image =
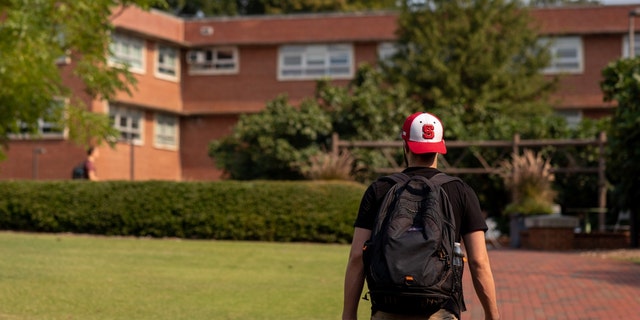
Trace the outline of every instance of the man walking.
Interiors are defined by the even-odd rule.
[[[455,180],[441,185],[450,200],[455,218],[456,234],[456,241],[464,244],[467,254],[469,267],[476,293],[482,304],[486,319],[499,319],[494,281],[486,248],[484,233],[487,229],[477,196],[469,186],[460,180]],[[378,211],[387,192],[395,184],[387,179],[378,179],[370,185],[363,196],[355,223],[355,228],[345,276],[344,291],[343,320],[356,319],[359,302],[365,282],[365,274],[363,258],[363,248],[365,241],[370,239]],[[407,168],[402,172],[410,176],[420,175],[429,179],[440,172],[437,168],[437,153],[446,154],[446,148],[443,136],[443,127],[441,121],[430,113],[415,113],[407,118],[402,128],[403,146]],[[371,320],[459,319],[461,310],[458,306],[464,305],[462,301],[456,301],[454,296],[427,314],[396,314],[373,309]],[[463,300],[462,294],[458,299]]]

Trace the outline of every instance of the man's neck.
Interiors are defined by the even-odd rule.
[[[423,161],[419,161],[418,159],[412,158],[414,159],[409,159],[408,163],[408,167],[424,167],[437,169],[437,156],[436,158],[432,163],[428,163]]]

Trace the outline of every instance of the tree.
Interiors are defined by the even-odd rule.
[[[326,80],[320,81],[316,90],[316,95],[322,108],[330,115],[334,131],[339,134],[342,140],[366,140],[370,141],[383,140],[397,140],[400,134],[401,126],[407,115],[420,110],[420,106],[407,95],[407,91],[402,85],[392,86],[384,82],[384,78],[380,71],[368,64],[362,64],[358,69],[354,78],[347,86],[340,86],[332,85]]]
[[[510,138],[514,132],[525,130],[525,135],[546,135],[552,110],[547,98],[554,88],[555,81],[546,80],[539,71],[548,65],[550,57],[545,47],[541,45],[532,19],[518,1],[498,0],[426,0],[421,7],[405,6],[399,18],[398,41],[398,52],[385,67],[391,83],[402,83],[409,89],[409,93],[420,101],[425,109],[429,109],[447,119],[449,139],[499,139]]]
[[[281,179],[294,180],[303,178],[300,167],[321,150],[327,143],[332,131],[330,118],[319,107],[315,101],[305,99],[298,108],[289,104],[286,96],[282,95],[267,104],[266,109],[256,114],[246,114],[241,116],[231,135],[219,140],[211,142],[209,148],[209,155],[216,160],[216,165],[226,171],[232,179],[244,180],[263,179]]]
[[[327,159],[325,154],[330,146],[330,135],[336,132],[342,140],[398,140],[402,123],[408,114],[420,110],[419,106],[407,96],[402,86],[391,86],[384,83],[381,72],[366,63],[359,67],[353,80],[346,86],[333,85],[327,80],[318,81],[315,99],[308,99],[301,104],[299,108],[289,105],[286,96],[281,96],[270,102],[265,110],[257,114],[243,115],[230,136],[210,143],[209,155],[234,179],[256,179],[260,178],[281,179],[296,179],[303,178],[303,172],[310,160]],[[352,150],[353,156],[359,161],[352,166],[363,170],[357,179],[364,180],[369,178],[365,169],[385,165],[387,161],[378,151],[364,150]],[[395,156],[403,157],[401,153]]]
[[[302,13],[333,12],[339,12],[365,10],[380,9],[389,9],[396,8],[396,0],[380,0],[376,1],[358,0],[347,1],[343,0],[289,0],[285,1],[275,0],[256,0],[252,1],[240,0],[168,0],[169,10],[175,14],[184,15],[224,16],[247,15],[283,14]]]
[[[397,2],[388,0],[369,1],[363,0],[354,1],[336,0],[290,0],[286,1],[276,0],[261,0],[257,1],[250,1],[246,14],[279,14],[302,13],[331,12],[338,12],[353,11],[375,9],[384,9],[395,8]]]
[[[587,4],[596,5],[600,5],[602,1],[594,0],[532,0],[528,1],[530,6],[537,7],[559,7],[563,6],[582,5],[589,5]]]
[[[353,80],[346,87],[333,85],[326,81],[319,82],[316,95],[321,106],[329,115],[332,120],[333,131],[338,134],[341,140],[389,141],[398,140],[402,124],[408,115],[421,110],[420,105],[414,100],[409,97],[404,86],[385,83],[384,76],[379,69],[367,64],[363,64],[359,67]],[[380,151],[364,148],[351,151],[357,161],[356,166],[355,178],[360,181],[366,181],[372,178],[375,173],[372,169],[378,167],[387,167],[389,160]],[[399,148],[396,153],[386,155],[394,158],[397,163],[403,163],[403,154]]]
[[[198,15],[209,16],[233,16],[239,14],[239,6],[244,2],[237,0],[167,0],[167,5],[166,9],[177,15],[194,16]],[[158,8],[162,10],[162,7]]]
[[[607,160],[607,174],[610,182],[614,184],[619,207],[623,210],[627,209],[631,210],[631,247],[638,247],[638,238],[640,207],[638,200],[640,196],[640,160],[640,99],[640,58],[623,59],[610,63],[602,72],[604,78],[601,84],[605,101],[617,101],[618,106],[615,110],[608,133],[609,156]]]
[[[118,91],[129,91],[129,86],[136,82],[125,66],[111,66],[107,63],[110,33],[113,28],[110,20],[113,12],[118,6],[137,5],[146,9],[152,4],[162,4],[161,0],[0,0],[0,84],[0,139],[4,142],[0,148],[0,158],[4,156],[6,142],[10,133],[23,132],[36,133],[39,119],[56,124],[60,128],[67,128],[71,139],[79,144],[98,143],[115,134],[106,116],[93,114],[86,110],[86,101],[94,98],[109,99]],[[69,58],[73,67],[73,75],[84,83],[86,96],[84,100],[71,92],[64,84],[56,61]]]

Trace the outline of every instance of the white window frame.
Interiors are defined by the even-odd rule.
[[[113,65],[129,65],[129,71],[137,73],[144,74],[146,65],[145,56],[145,40],[135,37],[118,33],[114,33],[111,37],[109,62]]]
[[[60,57],[56,58],[55,63],[58,65],[63,65],[70,64],[71,61],[70,54],[67,49]],[[56,39],[60,47],[63,48],[66,44],[66,35],[59,29],[61,28],[57,28],[58,30],[57,32]]]
[[[278,56],[278,68],[277,79],[281,81],[284,80],[312,80],[325,78],[336,79],[352,79],[354,74],[354,50],[352,44],[314,44],[312,45],[284,45],[279,47]]]
[[[626,34],[623,39],[622,54],[621,56],[624,58],[629,58],[629,36],[630,35]],[[637,57],[640,56],[640,34],[635,32],[634,37],[634,50],[635,56],[633,57]]]
[[[131,142],[131,135],[134,137],[132,142],[136,145],[144,145],[144,111],[116,104],[109,104],[108,109],[111,125],[120,132],[120,136],[117,141]],[[123,118],[126,123],[123,123]]]
[[[224,75],[237,74],[239,71],[239,51],[237,47],[233,46],[227,46],[223,47],[213,47],[197,49],[194,49],[187,52],[186,60],[189,67],[189,75]]]
[[[180,67],[179,50],[175,47],[158,43],[156,44],[155,61],[155,76],[158,78],[173,81],[178,81],[180,77]]]
[[[378,61],[383,62],[390,62],[392,57],[399,51],[398,44],[394,42],[381,42],[380,44],[379,42],[377,49]]]
[[[158,148],[174,150],[177,150],[179,146],[179,118],[173,115],[165,113],[155,113],[154,122],[154,146]]]
[[[7,135],[11,139],[18,140],[22,139],[25,140],[48,139],[65,139],[68,134],[68,128],[61,128],[56,131],[56,124],[41,117],[37,121],[38,129],[37,127],[37,132],[33,133],[26,131],[27,127],[22,123],[17,123],[20,129],[20,133],[11,133]],[[63,109],[68,101],[65,99],[55,97],[51,104],[50,108],[58,107]]]
[[[579,109],[568,109],[566,110],[558,110],[557,109],[556,114],[564,118],[569,128],[574,129],[578,127],[578,125],[582,122],[583,116],[583,111]]]
[[[551,39],[547,38],[541,38],[540,41],[547,43],[551,41],[549,48],[551,59],[549,66],[542,70],[542,73],[547,74],[558,74],[562,73],[575,74],[583,73],[584,69],[584,54],[582,38],[578,36],[565,36]],[[571,57],[561,57],[562,54],[575,50],[575,56]],[[575,67],[562,66],[564,65],[571,64],[575,64]]]

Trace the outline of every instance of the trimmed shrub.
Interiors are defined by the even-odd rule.
[[[329,243],[348,243],[352,239],[353,223],[365,186],[351,182],[307,182],[271,181],[175,182],[159,181],[137,182],[113,181],[95,183],[83,181],[63,181],[45,182],[23,181],[0,182],[0,229],[6,230],[40,232],[64,232],[108,235],[150,237],[173,237],[199,239],[318,242]]]

